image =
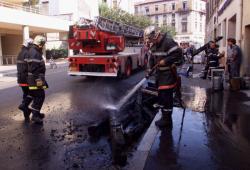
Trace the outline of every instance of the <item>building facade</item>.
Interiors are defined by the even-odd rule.
[[[242,75],[250,73],[250,67],[249,69],[250,59],[249,60],[250,52],[250,12],[248,8],[250,7],[250,0],[207,0],[207,11],[206,34],[206,40],[211,40],[218,36],[223,36],[223,40],[219,42],[220,50],[227,52],[227,38],[235,38],[238,44],[241,48],[243,52],[243,57],[242,62],[241,73]],[[226,57],[224,63],[225,65]]]
[[[49,14],[50,16],[54,16],[72,21],[74,22],[79,21],[79,19],[83,17],[83,18],[94,19],[94,17],[98,16],[98,1],[96,0],[93,1],[85,0],[47,0],[48,2]]]
[[[155,25],[160,26],[165,25],[170,26],[174,28],[176,32],[175,40],[179,43],[184,41],[185,42],[190,42],[195,45],[199,46],[204,44],[205,32],[205,12],[206,2],[203,0],[145,0],[147,1],[137,2],[134,7],[136,15],[141,15],[148,16]]]
[[[48,16],[46,13],[38,8],[29,6],[24,6],[23,3],[28,2],[25,0],[0,0],[0,65],[11,64],[15,64],[17,55],[24,40],[30,37],[33,38],[37,35],[41,34],[45,35],[47,33],[57,32],[61,35],[65,35],[68,31],[69,25],[70,24],[68,21]]]

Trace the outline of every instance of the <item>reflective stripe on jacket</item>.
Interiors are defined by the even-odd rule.
[[[27,80],[28,66],[27,62],[28,54],[28,50],[29,50],[28,48],[23,46],[17,57],[17,82],[19,85],[20,86],[24,86],[22,85],[27,84]]]
[[[156,78],[157,83],[158,85],[158,89],[161,90],[173,88],[175,88],[177,83],[177,75],[173,69],[170,67],[175,63],[182,62],[183,58],[182,50],[181,50],[176,42],[165,34],[160,42],[153,45],[150,49],[157,63],[158,63],[162,60],[164,60],[166,64],[158,66]]]

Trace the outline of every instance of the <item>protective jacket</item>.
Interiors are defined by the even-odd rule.
[[[38,46],[34,45],[31,45],[33,46],[29,49],[28,56],[28,79],[29,89],[31,90],[44,89],[48,88],[47,81],[46,83],[45,76],[46,68],[45,63],[42,57],[42,51]]]
[[[207,63],[209,67],[218,67],[219,65],[219,52],[217,48],[209,48],[207,51]]]
[[[152,54],[155,59],[155,60],[158,64],[161,60],[164,60],[166,64],[162,66],[159,66],[156,72],[157,74],[156,79],[158,87],[159,90],[170,89],[175,88],[175,87],[177,83],[177,73],[175,69],[173,69],[173,65],[180,65],[183,61],[183,55],[182,50],[175,41],[171,38],[166,35],[168,34],[164,34],[163,37],[160,42],[153,45],[150,50],[151,50]]]
[[[24,46],[23,46],[20,52],[17,57],[17,81],[20,87],[21,86],[28,86],[27,82],[28,70],[27,57],[28,59],[28,52],[29,48]]]

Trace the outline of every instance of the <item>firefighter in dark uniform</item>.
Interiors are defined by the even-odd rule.
[[[212,68],[220,67],[219,66],[219,59],[220,59],[222,55],[220,54],[215,42],[214,41],[210,41],[209,44],[209,48],[205,51],[206,53],[207,62],[205,68],[204,72],[203,79],[206,79],[207,77],[208,72],[209,74],[209,69]]]
[[[178,78],[175,64],[180,64],[183,60],[183,56],[182,49],[178,45],[171,37],[166,34],[162,34],[158,28],[154,26],[150,26],[145,29],[144,34],[144,38],[149,40],[152,45],[150,49],[152,55],[155,59],[158,66],[156,72],[156,82],[158,89],[158,104],[163,107],[162,110],[162,115],[161,119],[155,122],[156,126],[161,127],[167,127],[172,128],[172,121],[173,99],[173,94],[174,90],[177,86],[177,80]]]
[[[20,52],[17,57],[17,81],[23,92],[23,97],[22,102],[19,106],[18,108],[22,111],[25,119],[27,122],[29,119],[29,118],[31,111],[29,108],[29,106],[32,101],[32,97],[29,92],[29,88],[27,83],[28,69],[27,58],[28,60],[28,53],[29,49],[32,44],[33,40],[31,39],[26,39],[23,44]]]
[[[43,59],[42,55],[43,55],[42,51],[46,41],[45,37],[38,35],[34,38],[33,44],[29,50],[28,57],[29,55],[28,64],[28,82],[30,93],[33,98],[33,102],[31,106],[32,115],[32,119],[30,119],[36,123],[43,123],[44,114],[40,113],[43,103],[45,99],[45,93],[44,89],[47,89],[48,87],[47,83],[45,79],[45,75],[46,69],[45,62]]]

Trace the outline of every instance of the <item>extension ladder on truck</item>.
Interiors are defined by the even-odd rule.
[[[130,37],[141,37],[143,36],[143,32],[142,29],[125,24],[114,21],[101,17],[97,17],[95,23],[98,28],[103,31],[111,32],[113,33],[122,35]]]

